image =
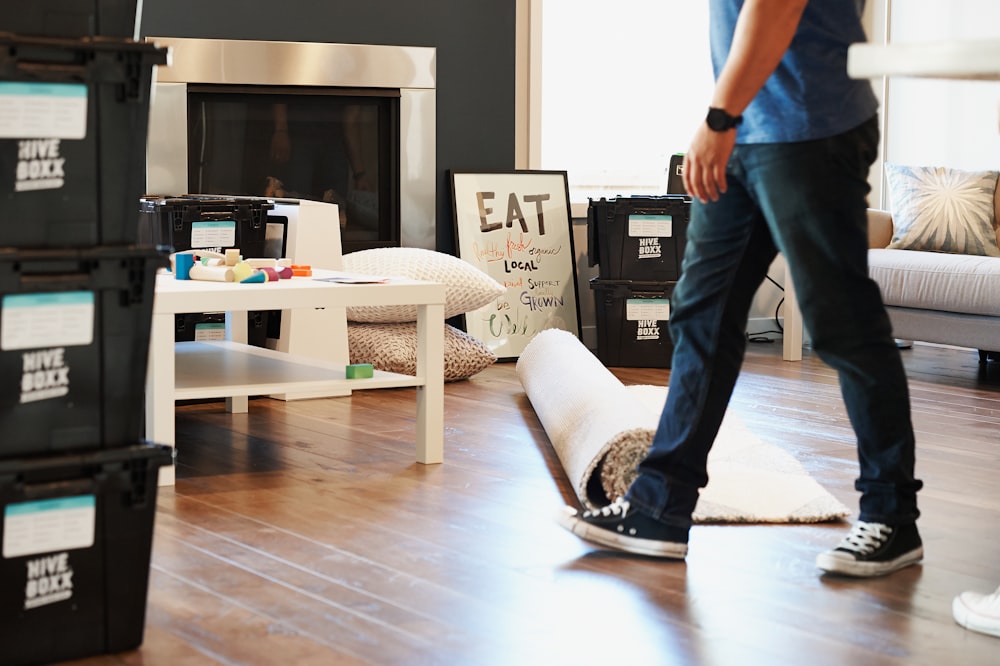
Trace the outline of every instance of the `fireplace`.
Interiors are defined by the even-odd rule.
[[[147,159],[147,193],[167,195],[192,194],[221,194],[306,199],[339,204],[343,252],[394,245],[435,249],[435,57],[435,48],[149,37],[149,41],[171,48],[170,64],[157,68],[151,105]]]

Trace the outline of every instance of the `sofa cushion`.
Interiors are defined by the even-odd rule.
[[[999,171],[966,171],[943,167],[916,167],[886,163],[886,171],[889,198],[894,227],[892,240],[888,247],[894,249],[918,250],[992,256],[1000,257],[1000,247],[997,242],[997,222],[994,203]]]
[[[1000,316],[1000,259],[991,257],[888,249],[869,249],[869,275],[879,284],[885,305],[995,316]]]

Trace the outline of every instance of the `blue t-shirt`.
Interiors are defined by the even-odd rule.
[[[846,67],[848,46],[866,40],[861,20],[865,0],[811,0],[807,5],[791,45],[776,69],[743,114],[744,120],[738,129],[736,141],[741,144],[806,141],[837,135],[859,125],[876,114],[878,105],[869,81],[849,78]],[[712,59],[716,77],[721,70],[730,49],[737,18],[744,0],[710,0]]]

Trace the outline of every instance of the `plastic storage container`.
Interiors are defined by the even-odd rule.
[[[0,24],[4,31],[23,35],[74,38],[99,36],[106,37],[137,39],[141,17],[141,0],[31,0],[27,2],[5,2],[0,10]]]
[[[686,195],[687,193],[683,180],[684,171],[683,164],[685,155],[682,153],[676,153],[672,155],[669,163],[666,181],[666,194],[675,194]]]
[[[627,281],[607,281],[594,278],[589,282],[595,297],[597,336],[597,356],[606,367],[671,368],[673,345],[668,328],[670,313],[670,300],[676,282],[663,283]]]
[[[135,243],[138,202],[144,190],[149,101],[153,66],[166,63],[167,51],[150,44],[124,41],[30,38],[0,33],[0,105],[4,110],[0,134],[0,247],[68,247]]]
[[[150,562],[159,468],[171,464],[171,447],[135,443],[131,446],[79,454],[0,460],[0,503],[3,507],[2,554],[0,561],[0,664],[50,663],[134,649],[143,642]]]
[[[149,196],[140,198],[140,224],[139,239],[141,244],[169,246],[175,251],[198,249],[220,251],[237,247],[244,258],[265,257],[265,240],[268,212],[274,209],[274,202],[263,198],[186,195],[174,197]]]
[[[175,341],[198,341],[225,340],[225,312],[215,312],[213,313],[187,313],[175,315]],[[272,311],[248,311],[248,323],[247,340],[248,344],[265,348],[271,327],[269,321]]]
[[[590,266],[599,265],[599,278],[603,280],[626,280],[660,282],[677,281],[681,272],[681,265],[686,243],[686,232],[690,214],[690,198],[679,195],[666,195],[654,197],[621,197],[610,199],[590,200],[588,208],[588,258]]]
[[[143,430],[144,396],[156,269],[167,264],[165,257],[153,249],[101,246],[74,250],[0,251],[0,433],[0,459],[92,448],[126,446],[139,440]]]

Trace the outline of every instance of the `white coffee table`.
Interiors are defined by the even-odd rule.
[[[172,274],[158,274],[154,298],[146,392],[146,439],[159,444],[175,445],[175,400],[226,398],[229,411],[246,412],[249,396],[337,391],[395,387],[417,387],[416,461],[428,464],[443,462],[443,360],[445,287],[441,284],[394,278],[383,284],[338,284],[315,279],[339,275],[334,271],[314,270],[313,277],[297,277],[270,283],[246,284],[173,279]],[[292,310],[298,308],[337,308],[363,305],[415,305],[417,310],[417,359],[415,376],[376,371],[371,379],[346,379],[344,365],[246,345],[246,312],[256,310]],[[231,333],[227,341],[197,342],[175,342],[175,314],[226,311]],[[173,466],[160,469],[160,485],[174,485]]]

